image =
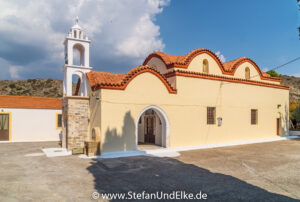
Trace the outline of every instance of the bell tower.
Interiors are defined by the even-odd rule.
[[[62,138],[62,147],[72,152],[84,149],[84,143],[89,140],[89,114],[90,116],[89,108],[89,83],[86,74],[93,68],[89,66],[89,51],[90,41],[78,23],[79,21],[77,16],[74,26],[71,28],[64,41],[65,53],[65,63],[63,69],[63,104],[62,109],[63,115]],[[78,80],[76,90],[75,96],[72,91],[73,81],[73,76],[78,77]]]
[[[78,82],[80,83],[78,91],[78,96],[88,96],[88,82],[85,74],[93,68],[89,66],[89,51],[90,41],[88,38],[87,34],[85,34],[83,30],[79,25],[79,20],[77,16],[75,22],[75,23],[67,35],[64,42],[65,50],[65,63],[63,69],[64,78],[63,79],[63,96],[73,96],[72,91],[72,79],[73,75],[78,76]]]

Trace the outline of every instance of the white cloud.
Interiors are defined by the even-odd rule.
[[[116,68],[116,71],[120,71],[130,65],[137,65],[137,62],[141,62],[150,52],[157,50],[163,50],[165,45],[160,37],[159,26],[155,24],[155,16],[163,11],[163,7],[169,5],[169,0],[79,0],[71,0],[67,1],[55,0],[48,1],[44,0],[29,0],[25,1],[21,0],[0,0],[0,59],[5,60],[12,66],[19,65],[24,66],[24,71],[18,73],[20,78],[27,77],[45,75],[61,77],[60,73],[63,62],[63,47],[62,43],[69,29],[73,25],[76,15],[80,18],[80,24],[88,33],[89,37],[92,41],[91,48],[91,63],[97,67]],[[119,64],[125,64],[125,67],[118,68]]]
[[[223,54],[222,55],[220,51],[217,51],[216,54],[218,56],[221,61],[222,62],[226,62],[226,59]]]
[[[264,68],[263,71],[266,72],[270,70],[268,68]]]
[[[9,69],[9,73],[11,78],[14,79],[20,79],[20,71],[22,71],[23,67],[21,66],[10,66]]]
[[[162,40],[158,39],[160,33],[159,32],[159,27],[154,24],[151,20],[150,15],[146,14],[140,18],[138,23],[134,26],[133,33],[127,38],[121,41],[117,46],[117,54],[124,55],[129,57],[133,57],[142,58],[154,50],[162,50],[164,47]]]

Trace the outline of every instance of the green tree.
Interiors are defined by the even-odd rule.
[[[292,118],[293,118],[293,112],[296,108],[296,107],[300,105],[300,102],[291,102],[289,106],[289,117]]]
[[[266,73],[273,77],[280,77],[280,73],[279,75],[275,70],[271,70],[267,72]]]
[[[292,117],[297,120],[300,120],[300,105],[299,105],[293,110],[292,115]]]

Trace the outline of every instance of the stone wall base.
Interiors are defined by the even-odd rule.
[[[72,149],[77,148],[84,148],[84,142],[89,140],[89,109],[90,111],[89,104],[89,98],[87,97],[71,96],[73,97],[63,97],[63,116],[64,122],[63,126],[62,145],[63,148],[67,148],[68,151],[72,151]]]

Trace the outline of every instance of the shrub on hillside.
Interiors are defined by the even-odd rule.
[[[292,118],[298,121],[300,121],[300,105],[299,105],[293,110],[292,114]]]
[[[14,88],[17,86],[14,84],[10,84],[9,87],[13,89]]]
[[[278,77],[282,76],[275,71],[275,70],[271,70],[267,72],[266,73],[273,77]]]

